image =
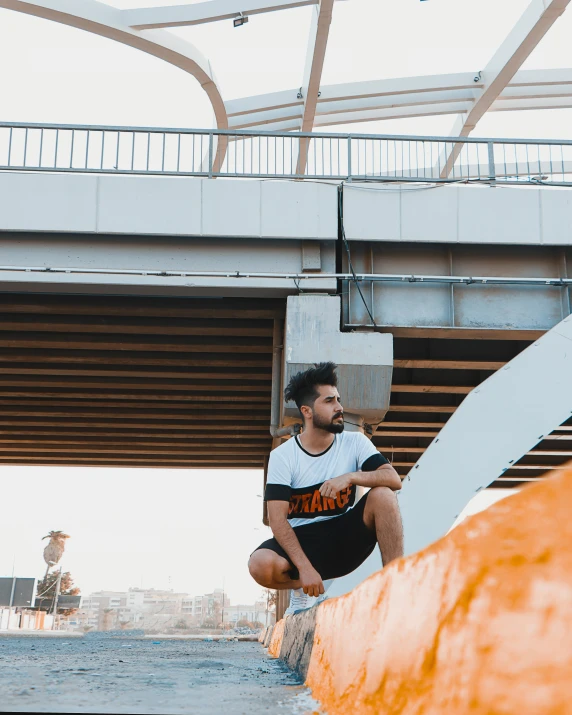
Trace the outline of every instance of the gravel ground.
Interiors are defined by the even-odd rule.
[[[157,642],[125,638],[88,637],[71,640],[13,636],[0,639],[0,712],[93,713],[121,713],[137,715],[151,713],[206,715],[260,715],[270,713],[289,715],[315,712],[316,708],[305,687],[279,661],[269,658],[258,642],[191,642],[166,640]]]

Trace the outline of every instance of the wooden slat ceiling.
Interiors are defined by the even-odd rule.
[[[531,341],[421,338],[398,338],[394,339],[394,368],[390,410],[374,435],[373,441],[403,476],[409,472],[469,392],[528,346]],[[572,459],[572,419],[544,439],[490,486],[505,488],[516,487],[550,474]]]
[[[0,294],[0,464],[205,468],[262,468],[272,445],[269,433],[273,320],[284,320],[283,300],[110,297]]]
[[[269,435],[273,322],[284,318],[284,300],[156,298],[0,294],[0,464],[205,468],[262,468],[273,443]],[[529,341],[420,338],[394,338],[395,359],[390,411],[372,439],[402,475],[407,474],[468,393],[527,346]],[[550,472],[572,459],[572,419],[549,435],[491,486],[516,487]]]

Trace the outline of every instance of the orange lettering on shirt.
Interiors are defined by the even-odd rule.
[[[313,494],[311,503],[310,508],[310,512],[313,513],[317,511],[321,512],[322,510],[321,495],[319,490],[315,490]]]
[[[323,509],[326,510],[334,510],[335,508],[335,500],[331,498],[323,497]]]
[[[336,502],[338,506],[338,507],[342,508],[347,502],[343,500],[342,493],[343,492],[338,492],[338,494],[336,496]]]
[[[300,496],[298,495],[294,495],[291,497],[289,509],[289,514],[293,513],[297,513],[299,510],[298,508],[300,504]]]
[[[309,513],[310,509],[310,494],[304,494],[301,496],[302,500],[302,506],[301,511],[304,512]]]

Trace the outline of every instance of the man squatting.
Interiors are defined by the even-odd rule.
[[[293,589],[286,615],[310,607],[325,599],[325,592],[334,579],[349,574],[364,562],[378,543],[384,565],[403,555],[403,531],[396,493],[401,487],[401,479],[394,469],[366,436],[360,432],[344,432],[343,409],[337,387],[336,364],[326,361],[293,376],[285,390],[285,399],[296,403],[303,420],[303,431],[271,452],[265,494],[270,526],[274,536],[260,545],[250,556],[249,571],[256,582],[269,589]],[[356,500],[357,486],[370,488],[361,499]]]

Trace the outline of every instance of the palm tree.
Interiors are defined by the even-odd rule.
[[[61,560],[63,554],[65,549],[65,540],[71,537],[61,531],[50,531],[48,535],[42,538],[42,540],[49,538],[50,540],[43,553],[44,561],[46,562],[47,566],[45,578],[46,578],[50,568]]]

